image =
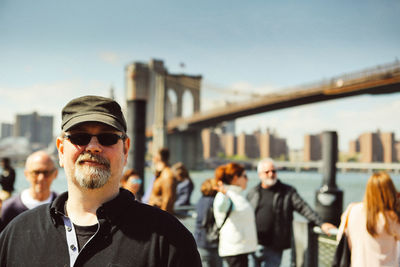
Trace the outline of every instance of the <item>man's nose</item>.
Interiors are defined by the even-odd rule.
[[[96,136],[92,136],[92,137],[90,141],[87,145],[85,149],[85,150],[90,152],[93,153],[98,153],[102,151],[102,147],[98,140]]]
[[[41,172],[40,172],[37,177],[37,180],[40,182],[46,179],[46,177],[45,173]]]

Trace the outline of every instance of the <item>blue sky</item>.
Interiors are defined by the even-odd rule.
[[[13,122],[17,113],[29,113],[33,111],[54,115],[56,126],[60,124],[60,110],[67,101],[77,96],[88,94],[108,95],[110,87],[114,87],[117,100],[121,103],[125,102],[124,68],[127,64],[138,61],[147,62],[152,58],[162,59],[170,73],[183,73],[203,76],[202,108],[207,109],[226,101],[237,101],[244,98],[218,94],[211,88],[218,87],[260,93],[283,90],[287,88],[391,62],[400,57],[400,2],[396,0],[388,1],[243,1],[110,1],[94,0],[61,2],[46,0],[31,1],[27,0],[0,0],[0,122]],[[341,150],[347,150],[348,141],[367,131],[393,131],[400,137],[399,125],[391,118],[400,111],[400,93],[382,96],[362,96],[310,105],[248,117],[237,121],[238,132],[273,127],[281,137],[287,137],[290,148],[302,148],[305,133],[314,134],[324,130],[338,130]],[[179,67],[181,62],[185,64],[184,68]]]

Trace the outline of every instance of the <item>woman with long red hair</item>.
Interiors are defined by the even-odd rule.
[[[245,197],[240,194],[247,186],[248,179],[243,166],[235,163],[228,163],[217,168],[215,172],[215,178],[218,185],[218,191],[213,204],[215,221],[218,226],[225,222],[220,230],[218,254],[226,261],[230,267],[248,267],[248,254],[252,253],[256,250],[257,244],[257,237],[254,211],[252,207]],[[228,214],[227,220],[225,219]]]
[[[390,176],[384,172],[377,172],[372,175],[367,182],[364,200],[362,203],[350,204],[342,216],[342,221],[339,230],[338,240],[341,237],[343,230],[347,236],[351,250],[351,266],[375,267],[384,266],[399,266],[398,257],[398,240],[400,240],[400,212],[399,207],[400,203],[398,198],[396,189]],[[344,226],[347,217],[347,227]]]

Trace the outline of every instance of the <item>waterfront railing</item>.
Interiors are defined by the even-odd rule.
[[[319,267],[330,267],[332,263],[333,258],[336,248],[338,242],[336,240],[337,230],[331,230],[329,235],[324,234],[320,227],[314,225],[314,224],[303,221],[299,221],[295,220],[293,223],[294,237],[294,243],[295,251],[292,251],[288,254],[284,255],[282,266],[296,266]],[[195,229],[195,220],[196,218],[195,207],[194,205],[180,207],[175,209],[181,222],[193,233]]]

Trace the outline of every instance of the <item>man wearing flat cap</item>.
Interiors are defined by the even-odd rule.
[[[130,141],[126,134],[126,123],[119,104],[111,99],[95,96],[85,96],[70,101],[62,111],[62,134],[57,139],[60,166],[64,167],[69,191],[60,195],[51,203],[26,212],[15,218],[0,235],[0,266],[172,266],[201,266],[195,242],[190,232],[173,216],[157,208],[135,201],[134,197],[129,191],[118,188],[124,167],[126,165]]]

